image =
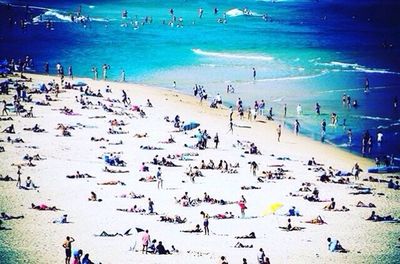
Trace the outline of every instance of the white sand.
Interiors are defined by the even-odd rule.
[[[34,118],[21,118],[11,114],[14,121],[0,121],[1,130],[13,122],[17,132],[12,138],[22,137],[26,144],[0,143],[7,151],[1,154],[1,174],[16,177],[17,168],[9,164],[23,162],[22,158],[26,153],[33,155],[38,153],[48,159],[34,162],[36,167],[23,167],[22,182],[30,175],[39,187],[39,192],[15,189],[15,183],[0,182],[1,200],[1,209],[12,214],[23,214],[25,219],[9,221],[3,224],[13,229],[0,237],[5,241],[4,245],[12,247],[36,263],[63,263],[64,251],[61,245],[67,235],[75,238],[74,247],[90,253],[92,260],[103,263],[216,263],[223,254],[230,263],[241,263],[242,258],[247,258],[248,263],[256,263],[257,250],[262,246],[272,263],[365,263],[394,248],[394,238],[387,235],[399,232],[398,225],[364,221],[373,209],[354,207],[358,201],[375,203],[377,214],[399,216],[399,200],[396,191],[385,189],[386,185],[359,181],[376,189],[374,193],[383,192],[387,195],[348,195],[353,190],[347,185],[321,183],[313,172],[302,164],[312,157],[327,166],[350,171],[356,161],[365,170],[372,165],[371,161],[284,130],[279,144],[276,139],[276,123],[240,121],[234,113],[234,124],[251,126],[251,129],[234,127],[234,134],[227,133],[229,126],[228,109],[210,109],[206,103],[199,105],[195,98],[166,90],[130,84],[109,83],[113,91],[109,94],[104,92],[106,82],[85,80],[94,92],[100,89],[105,97],[120,99],[124,88],[135,105],[145,106],[148,97],[155,108],[143,108],[149,118],[140,118],[138,114],[125,109],[136,117],[117,116],[99,109],[80,109],[74,98],[81,93],[75,89],[59,94],[60,101],[52,102],[52,106],[34,106]],[[174,197],[180,198],[186,190],[192,198],[202,198],[204,191],[214,198],[237,202],[243,194],[247,200],[246,216],[255,216],[259,218],[217,220],[210,219],[210,235],[181,233],[180,230],[192,228],[203,221],[200,214],[202,210],[212,215],[228,211],[237,216],[241,214],[238,204],[214,205],[203,203],[195,207],[184,207],[175,203]],[[141,248],[140,235],[107,238],[93,236],[104,230],[110,233],[122,232],[135,227],[148,229],[152,239],[161,240],[168,250],[173,244],[180,252],[169,256],[145,255],[128,249],[136,244],[136,250]],[[183,147],[184,143],[193,144],[197,141],[191,137],[198,129],[184,133],[172,133],[174,124],[164,121],[164,116],[169,116],[171,121],[177,113],[185,121],[196,120],[213,138],[217,131],[221,140],[219,148],[215,149],[211,138],[207,150],[195,150]],[[184,152],[196,152],[200,154],[191,161],[171,160],[182,167],[162,167],[165,189],[157,190],[157,183],[138,182],[138,178],[156,174],[157,166],[149,164],[150,173],[138,172],[142,161],[150,162],[157,153],[160,157]],[[311,203],[299,197],[288,197],[289,192],[296,192],[306,180],[319,188],[321,198],[328,199],[334,196],[338,207],[344,205],[349,208],[350,212],[331,212],[321,210],[326,203]],[[203,170],[204,177],[197,177],[194,185],[184,173],[189,164],[198,166],[203,158],[207,164],[210,158],[217,164],[221,158],[229,163],[240,163],[239,174],[222,173],[218,170]],[[263,170],[274,170],[267,165],[282,164],[295,179],[273,180],[260,184],[250,171],[248,162],[253,160],[260,164],[259,176]],[[120,212],[115,208],[129,208],[136,204],[146,210],[148,197],[155,201],[155,212],[172,216],[179,215],[188,219],[186,224],[175,224],[159,222],[159,216]],[[121,174],[110,174],[102,171],[106,163],[97,158],[107,151],[122,151],[121,158],[127,162],[127,167],[108,167],[112,169],[128,169],[131,173]],[[286,225],[288,217],[282,215],[292,206],[296,206],[304,217],[291,217],[293,226],[307,227],[302,232],[283,232],[277,227]],[[255,143],[263,155],[243,155],[243,150],[233,147],[237,140],[247,140]],[[130,134],[118,135],[107,135],[110,119],[125,120],[128,125],[121,128]],[[328,252],[326,239],[330,236],[339,239],[342,245],[351,251],[346,254]],[[73,125],[80,123],[94,128],[77,128],[71,131],[73,137],[59,137],[60,131],[55,129],[58,123]],[[281,202],[285,206],[274,215],[259,217],[267,205],[274,202]],[[52,212],[28,209],[32,202],[38,204],[43,203],[56,206],[64,211]],[[73,174],[77,171],[94,175],[95,179],[66,179],[66,175]],[[115,196],[132,191],[146,196],[142,199],[122,199]],[[59,109],[65,105],[81,115],[68,116],[49,109]],[[108,180],[119,180],[125,182],[126,186],[100,186],[96,183]],[[313,225],[302,222],[322,215],[328,225]],[[38,123],[48,133],[34,133],[21,129]],[[123,141],[123,145],[109,145],[105,142],[90,142],[92,136],[97,138],[104,137],[112,142]],[[63,214],[68,214],[69,224],[56,224],[50,223]],[[257,239],[239,240],[233,237],[246,234],[255,231]],[[157,145],[165,150],[141,150],[139,145]],[[34,82],[41,81],[48,82],[55,77],[33,75]],[[103,202],[91,202],[87,200],[93,190]],[[252,244],[254,248],[233,248],[238,241],[248,245]],[[243,185],[260,186],[260,190],[240,190]],[[166,140],[172,134],[177,143],[163,144],[157,142]],[[149,133],[147,138],[133,138],[134,133]],[[94,104],[98,101],[108,104],[102,98],[88,97]],[[45,95],[33,94],[34,100],[43,100]],[[293,161],[279,161],[275,157],[290,157]],[[89,119],[90,116],[108,116],[102,119]],[[7,101],[11,101],[11,96],[3,96]],[[0,139],[5,139],[9,134],[2,134]],[[23,148],[32,145],[40,149]],[[368,173],[362,173],[360,178],[365,178]],[[113,103],[118,108],[123,104]]]

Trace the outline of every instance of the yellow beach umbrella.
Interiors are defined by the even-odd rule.
[[[279,202],[274,202],[276,203],[272,203],[268,205],[264,211],[262,211],[261,215],[264,216],[269,215],[267,214],[272,214],[274,213],[283,206],[283,204]]]

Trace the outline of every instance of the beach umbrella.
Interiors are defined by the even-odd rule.
[[[284,206],[283,205],[283,204],[279,202],[275,202],[270,204],[266,207],[266,209],[262,211],[261,215],[264,216],[271,214],[273,214],[279,209]]]
[[[187,130],[191,130],[196,128],[200,126],[200,124],[196,122],[192,121],[188,123],[183,126],[183,130],[185,131]]]

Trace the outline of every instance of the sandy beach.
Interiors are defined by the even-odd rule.
[[[33,118],[9,111],[10,120],[0,122],[0,131],[14,123],[15,134],[2,133],[0,139],[5,151],[1,153],[0,174],[17,179],[18,164],[21,165],[22,186],[29,175],[37,188],[19,189],[14,181],[0,181],[0,211],[12,215],[24,215],[23,219],[3,221],[2,225],[12,230],[0,230],[0,241],[6,264],[15,258],[18,263],[64,263],[65,254],[62,245],[67,235],[74,238],[73,249],[82,249],[94,263],[218,263],[223,255],[229,263],[243,263],[245,257],[248,263],[257,263],[257,254],[262,247],[271,263],[395,263],[399,255],[399,223],[365,221],[374,209],[378,215],[400,217],[399,191],[387,188],[387,182],[362,181],[370,176],[384,181],[395,174],[367,174],[367,168],[375,165],[373,161],[344,151],[283,129],[281,139],[277,141],[277,123],[260,117],[255,120],[240,119],[235,109],[233,116],[233,131],[229,130],[229,109],[223,106],[216,109],[210,108],[208,102],[201,103],[196,98],[163,88],[78,78],[97,94],[98,89],[104,97],[88,96],[76,89],[60,89],[57,99],[54,91],[47,94],[53,99],[48,106],[34,104],[38,101],[45,101],[45,94],[33,93],[31,102],[21,102],[27,111],[33,105]],[[170,251],[173,245],[178,251],[170,255],[142,254],[142,233],[135,229],[148,230],[151,238],[161,242]],[[321,182],[322,168],[351,173],[356,162],[363,169],[357,181],[354,176],[342,177],[329,177],[329,182]],[[201,166],[202,159],[207,166],[212,159],[216,167],[221,160],[226,160],[228,169],[200,169],[202,177],[194,177],[194,182],[186,173],[189,167]],[[187,124],[192,121],[201,124],[197,129],[179,132],[172,122],[167,122],[165,116],[173,121],[176,115]],[[60,82],[59,76],[27,75],[33,82],[24,82],[28,87],[39,83]],[[203,230],[202,211],[208,214],[210,234],[180,232],[193,229],[198,223]],[[209,137],[206,149],[195,148],[198,129],[207,130]],[[287,225],[289,217],[285,215],[294,206],[301,216],[290,216],[292,226],[305,228],[299,231],[286,231],[279,228]],[[338,239],[347,253],[329,252],[327,237]],[[159,166],[162,172],[163,188],[158,189],[157,182],[138,181],[149,176],[156,176]],[[124,161],[127,166],[112,166],[103,159],[112,153]],[[156,155],[180,166],[172,167],[151,163]],[[190,207],[177,202],[186,192],[192,200],[201,199]],[[30,207],[32,203],[58,207],[60,211],[35,210]],[[186,218],[185,223],[160,222],[160,216],[176,217]],[[302,198],[316,188],[321,202],[313,202]],[[336,209],[347,207],[348,211],[323,210],[333,196],[336,202]],[[28,161],[22,158],[27,154],[31,156],[38,154],[44,159],[30,161],[36,166],[27,166]],[[1,101],[13,102],[14,89],[10,89],[9,95],[1,95]],[[129,209],[136,205],[146,213],[124,212],[116,209]],[[233,219],[220,219],[211,217],[232,211]],[[79,171],[95,178],[67,178]],[[68,224],[52,223],[64,214],[68,215]],[[242,217],[239,203],[243,194],[247,209]],[[37,133],[23,129],[32,127],[36,124],[46,131]],[[260,154],[248,154],[250,142],[255,144]],[[374,204],[376,208],[355,207],[359,201]],[[321,215],[326,224],[305,223]],[[124,89],[131,102],[127,107],[121,102]],[[114,237],[98,237],[103,231],[122,234]],[[154,214],[148,214],[148,198],[154,201]],[[256,233],[256,239],[236,239],[252,232]],[[7,136],[23,139],[24,143],[7,142]],[[106,166],[112,170],[130,171],[126,173],[110,173],[103,170]],[[71,135],[64,137],[58,124],[62,124]],[[204,192],[220,202],[204,201]],[[254,176],[250,166],[253,161],[259,164]],[[101,201],[88,201],[93,191]],[[148,172],[140,171],[142,161],[149,168]],[[347,184],[332,183],[344,178],[349,179]],[[128,197],[130,192],[144,197],[132,199]],[[220,144],[215,148],[214,137],[218,133]],[[368,194],[352,195],[370,187]],[[307,166],[312,157],[319,165]],[[143,146],[153,146],[161,149],[144,150]],[[237,249],[238,242],[251,247]],[[75,100],[82,96],[85,106]],[[147,107],[147,98],[151,101],[153,107]],[[145,116],[133,110],[143,109]],[[98,185],[110,181],[118,184]],[[274,204],[279,204],[279,210],[272,209]],[[311,191],[298,191],[307,186]],[[118,124],[110,125],[113,119],[117,120]],[[108,84],[112,92],[105,92]],[[166,143],[171,136],[174,142]],[[130,235],[123,235],[130,228]],[[255,188],[245,190],[242,186]],[[110,128],[117,133],[108,133]]]

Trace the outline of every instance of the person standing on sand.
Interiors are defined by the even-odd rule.
[[[299,134],[300,124],[298,120],[299,119],[296,119],[294,125],[294,131],[297,136]]]
[[[277,139],[279,143],[280,141],[281,133],[282,131],[281,124],[279,124],[277,130]]]
[[[203,220],[205,221],[203,221],[204,233],[205,235],[209,235],[209,215],[203,211],[202,211],[199,213],[203,216]]]
[[[158,170],[156,175],[157,181],[158,190],[159,188],[160,190],[160,186],[162,190],[163,188],[163,181],[162,176],[161,167],[158,167]]]
[[[246,204],[246,203],[245,199],[241,199],[238,203],[238,204],[240,208],[242,218],[246,217],[245,216],[245,210],[247,209]]]
[[[62,246],[65,248],[65,252],[66,256],[65,260],[65,264],[70,264],[70,261],[72,253],[72,244],[75,240],[74,238],[67,236],[65,241]]]
[[[253,79],[255,82],[256,78],[256,73],[257,75],[256,70],[253,66]]]
[[[148,251],[148,245],[150,241],[150,236],[148,232],[150,231],[146,230],[142,236],[142,246],[143,244],[142,253],[143,255],[144,251],[146,255]]]
[[[219,148],[218,147],[219,141],[219,137],[217,132],[216,135],[214,137],[215,149]]]

